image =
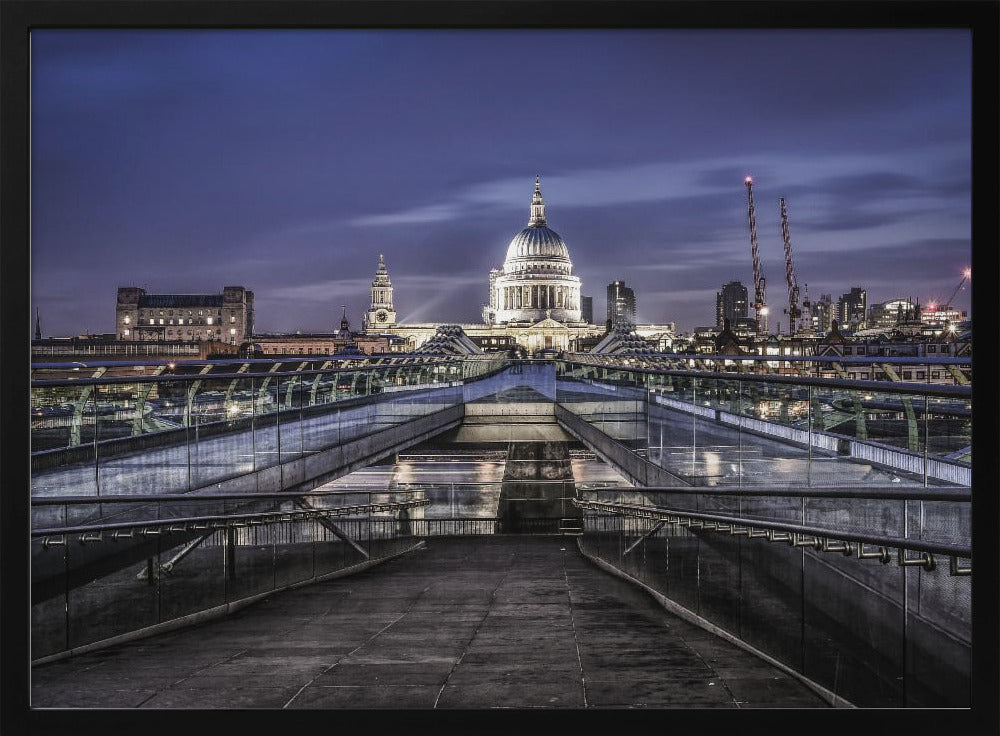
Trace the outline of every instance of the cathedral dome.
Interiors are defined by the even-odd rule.
[[[554,270],[570,274],[572,266],[567,245],[560,235],[548,227],[545,218],[545,208],[542,198],[539,179],[536,177],[535,189],[531,206],[531,215],[528,222],[528,226],[516,234],[511,240],[507,250],[503,271],[508,274],[537,271],[542,272]]]
[[[517,261],[552,260],[571,265],[568,248],[560,235],[546,226],[529,226],[515,235],[508,247],[505,263],[505,271],[510,271]]]
[[[572,274],[572,264],[567,246],[560,235],[547,226],[539,179],[537,176],[527,227],[515,234],[508,247],[503,267],[490,271],[490,299],[484,306],[484,320],[490,323],[505,324],[536,324],[548,318],[563,323],[579,323],[581,319],[580,278]]]

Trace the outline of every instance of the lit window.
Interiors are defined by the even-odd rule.
[[[162,325],[164,324],[164,319],[162,318],[159,319],[159,324]]]
[[[208,317],[207,320],[207,324],[211,325],[212,323],[213,325],[213,319],[212,317]]]
[[[152,325],[154,325],[155,324],[155,320],[152,318],[149,319],[149,324]]]
[[[130,324],[130,318],[127,314],[124,318],[124,323],[126,324]]]
[[[130,330],[129,329],[125,329],[123,334],[125,335],[123,336],[127,336],[130,334]]]
[[[181,318],[177,320],[179,325],[183,325],[184,324],[184,320],[185,319]]]
[[[233,335],[237,334],[236,333],[236,329],[235,328],[231,328],[230,330],[230,334]]]
[[[204,314],[203,310],[199,310],[198,312],[198,316],[203,316]]]
[[[235,316],[231,316],[230,319],[230,323],[232,324],[236,322],[236,318]]]

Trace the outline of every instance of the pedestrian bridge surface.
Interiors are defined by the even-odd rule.
[[[825,702],[801,682],[746,651],[665,611],[653,598],[634,585],[594,566],[568,537],[492,536],[471,538],[430,538],[424,547],[361,573],[270,596],[230,617],[32,668],[32,707],[398,709],[647,707],[665,708],[827,707]]]

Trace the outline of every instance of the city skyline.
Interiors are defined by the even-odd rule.
[[[598,315],[606,285],[620,278],[637,292],[637,322],[674,322],[683,331],[714,323],[715,293],[726,281],[752,282],[743,177],[753,174],[761,255],[773,315],[786,302],[778,198],[786,197],[797,278],[813,297],[864,287],[871,303],[912,296],[923,303],[948,297],[971,258],[970,34],[959,31],[79,31],[43,29],[32,33],[32,316],[38,306],[45,335],[114,331],[114,289],[134,284],[158,293],[208,293],[236,283],[255,291],[258,331],[332,331],[346,302],[353,325],[359,327],[379,253],[385,253],[400,322],[476,322],[487,295],[486,271],[502,262],[507,242],[522,227],[535,174],[541,174],[551,226],[563,236]],[[966,287],[952,304],[968,311],[972,290]]]

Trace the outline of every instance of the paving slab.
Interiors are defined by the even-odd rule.
[[[751,654],[668,613],[645,592],[591,564],[569,539],[554,537],[431,538],[423,549],[358,574],[270,596],[229,618],[33,668],[33,703],[36,707],[255,708],[657,708],[824,707],[824,703],[804,685]]]
[[[433,709],[441,687],[433,685],[317,686],[313,685],[303,690],[288,707],[295,709],[302,708],[317,709]]]

